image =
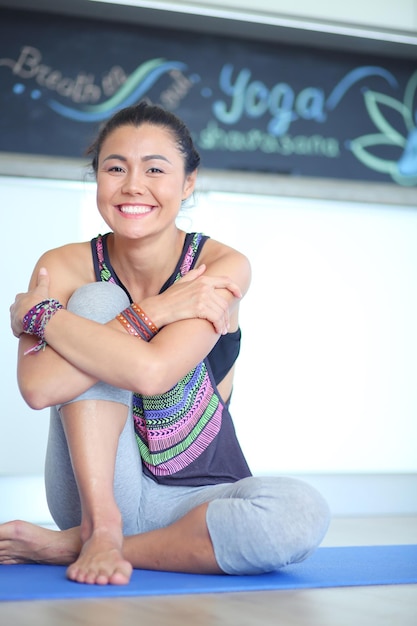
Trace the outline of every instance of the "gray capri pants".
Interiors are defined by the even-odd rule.
[[[143,473],[140,455],[134,434],[133,419],[128,418],[119,440],[115,469],[114,494],[122,515],[124,535],[133,535],[170,525],[200,504],[209,502],[206,520],[218,566],[227,574],[243,575],[274,571],[288,564],[304,560],[317,548],[326,533],[330,517],[328,506],[320,494],[305,482],[290,477],[248,477],[231,484],[196,487],[185,487],[160,485]],[[80,500],[58,406],[51,408],[50,425],[45,468],[45,479],[48,504],[52,517],[60,530],[80,525],[81,519]],[[129,305],[128,297],[121,288],[111,283],[98,282],[83,286],[74,293],[68,304],[68,309],[82,316],[103,323],[107,322]],[[104,399],[131,407],[131,393],[100,382],[72,401],[91,399]]]

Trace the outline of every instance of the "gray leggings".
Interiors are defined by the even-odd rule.
[[[183,487],[159,485],[143,473],[139,451],[134,435],[133,420],[128,419],[119,440],[115,471],[114,494],[122,515],[125,536],[136,534],[170,525],[200,504],[209,502],[206,520],[218,565],[226,574],[253,574],[277,570],[285,565],[303,560],[316,549],[327,531],[330,516],[327,504],[317,491],[302,481],[286,477],[249,477],[231,484],[197,487]],[[60,407],[52,407],[45,470],[47,499],[52,516],[59,528],[64,529],[79,525],[81,520],[81,507],[66,440],[60,417]],[[79,315],[105,323],[130,304],[123,290],[114,284],[98,282],[80,287],[69,301],[68,308]],[[76,399],[106,399],[131,407],[131,393],[100,382]]]

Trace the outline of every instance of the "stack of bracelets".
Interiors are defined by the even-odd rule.
[[[45,348],[46,344],[44,337],[45,328],[47,323],[58,310],[64,308],[56,299],[46,299],[31,308],[26,314],[23,319],[23,330],[25,333],[37,336],[40,340],[35,345],[25,352],[25,355],[29,353],[36,352]]]
[[[25,355],[45,348],[46,344],[44,336],[46,324],[58,310],[63,308],[62,304],[58,301],[54,299],[46,299],[31,308],[26,314],[23,319],[23,330],[25,333],[37,336],[39,340],[35,345],[25,352]],[[144,340],[149,341],[158,333],[158,329],[142,309],[135,302],[116,316],[116,318],[131,335],[138,336]]]
[[[117,315],[116,319],[120,322],[127,332],[135,336],[140,336],[144,341],[149,341],[158,333],[158,329],[138,304],[132,303],[130,306]]]

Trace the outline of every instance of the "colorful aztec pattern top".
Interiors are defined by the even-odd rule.
[[[215,484],[221,482],[232,482],[251,474],[236,437],[234,426],[227,406],[220,397],[210,361],[227,361],[216,365],[216,369],[229,370],[237,356],[240,344],[240,331],[220,337],[212,354],[201,362],[171,389],[160,395],[150,396],[133,393],[132,410],[136,437],[145,473],[158,482],[165,484],[195,485]],[[207,238],[200,233],[188,233],[181,256],[173,274],[163,287],[162,292],[192,269]],[[97,280],[114,282],[124,288],[111,266],[106,243],[108,234],[91,240]]]

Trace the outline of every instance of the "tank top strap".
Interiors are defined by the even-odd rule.
[[[195,233],[187,233],[182,252],[175,269],[173,273],[160,290],[160,294],[167,289],[182,277],[195,267],[198,258],[205,242],[209,237],[209,236],[193,232]]]
[[[208,238],[201,233],[189,233],[186,238],[183,255],[180,264],[180,268],[175,280],[177,280],[193,269],[203,246],[203,245]]]
[[[107,234],[103,236],[99,234],[99,235],[91,240],[91,247],[96,281],[109,282],[116,282],[115,278],[112,273],[112,269],[108,259],[106,242]]]

